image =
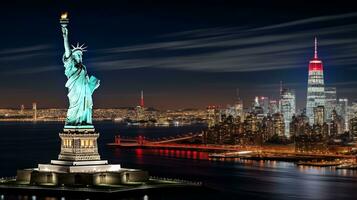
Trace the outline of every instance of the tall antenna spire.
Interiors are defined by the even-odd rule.
[[[141,94],[140,105],[142,107],[144,107],[144,97],[143,90],[141,90]]]
[[[314,51],[314,59],[317,59],[318,58],[317,53],[317,38],[315,35],[315,41],[314,48],[315,46]]]
[[[280,96],[282,94],[283,86],[283,82],[281,80],[280,82]]]

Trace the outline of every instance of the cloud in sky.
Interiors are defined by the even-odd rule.
[[[316,34],[319,38],[320,51],[327,52],[332,49],[334,53],[327,53],[323,60],[328,60],[331,64],[348,66],[357,64],[356,54],[357,44],[357,38],[353,37],[357,34],[357,25],[350,20],[357,18],[357,13],[349,13],[345,14],[315,17],[258,27],[249,27],[245,26],[235,27],[216,27],[188,30],[160,35],[152,39],[154,42],[92,50],[92,55],[90,59],[83,58],[87,65],[101,71],[142,68],[151,67],[172,69],[217,72],[247,72],[277,70],[293,68],[306,67],[308,60],[312,57],[313,45],[313,38]],[[56,53],[52,46],[47,44],[0,50],[0,63],[7,63]],[[47,65],[40,65],[22,72],[16,68],[7,74],[26,73],[39,73],[58,69],[54,67],[52,62]],[[326,22],[338,22],[334,23],[321,25]],[[295,29],[302,26],[307,28]]]
[[[45,44],[36,45],[14,48],[4,49],[0,51],[0,67],[1,65],[0,71],[2,75],[28,74],[34,74],[49,71],[55,70],[54,66],[44,66],[43,64],[39,64],[42,62],[50,55],[54,53],[51,45]],[[35,62],[37,58],[38,62]]]
[[[51,48],[51,46],[47,44],[42,44],[40,45],[36,45],[23,47],[15,48],[4,49],[0,51],[0,56],[2,56],[12,54],[32,53],[38,51],[47,50]]]
[[[12,75],[29,74],[35,74],[39,73],[52,71],[59,70],[63,70],[63,67],[61,66],[37,66],[33,68],[20,69],[16,69],[9,71],[2,72],[6,75]]]
[[[335,52],[345,52],[343,53],[329,54],[325,59],[331,63],[351,65],[357,64],[357,60],[355,58],[357,46],[357,39],[352,36],[357,34],[357,24],[351,22],[345,19],[353,19],[357,18],[357,13],[346,14],[316,17],[266,26],[250,28],[248,27],[219,27],[203,29],[183,31],[178,33],[169,34],[156,38],[156,42],[126,46],[121,46],[98,50],[96,52],[98,56],[90,61],[99,70],[116,70],[132,68],[152,67],[171,68],[186,70],[197,70],[219,72],[225,72],[230,71],[234,72],[261,71],[285,69],[290,68],[305,67],[313,52],[313,38],[316,34],[320,39],[319,41],[320,51],[326,52],[331,49]],[[321,26],[322,23],[331,21],[340,23],[334,23]],[[296,29],[297,25],[301,28]],[[347,38],[346,35],[352,35]],[[310,25],[302,29],[306,25]]]
[[[355,13],[348,13],[335,15],[321,16],[309,18],[288,22],[272,25],[261,27],[252,30],[268,30],[282,28],[288,28],[294,26],[300,25],[304,25],[314,23],[328,22],[336,20],[343,20],[345,19],[357,17],[357,13],[353,12]]]

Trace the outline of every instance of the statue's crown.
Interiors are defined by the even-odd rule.
[[[86,50],[87,46],[83,46],[85,45],[83,44],[80,46],[78,42],[76,46],[71,45],[72,47],[72,52],[77,51],[79,51],[84,52],[88,50]]]

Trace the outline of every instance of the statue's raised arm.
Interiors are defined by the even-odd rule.
[[[69,58],[68,57],[70,56],[71,52],[71,51],[68,39],[68,31],[67,27],[62,27],[63,38],[64,42],[65,53],[65,57]]]

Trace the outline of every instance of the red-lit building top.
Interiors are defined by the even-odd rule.
[[[315,36],[315,46],[314,57],[311,61],[310,59],[309,66],[309,71],[323,71],[323,65],[322,61],[318,58],[317,51],[317,39]]]

